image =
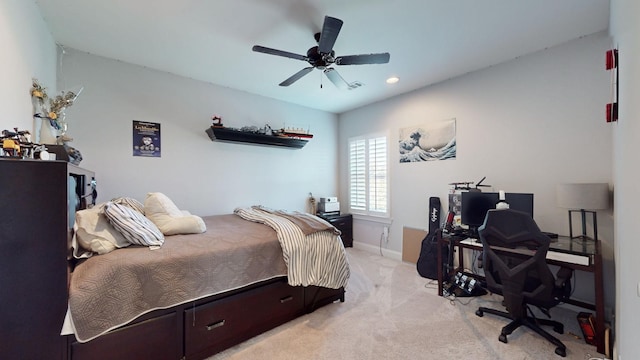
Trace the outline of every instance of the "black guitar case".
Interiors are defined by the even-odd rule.
[[[429,202],[429,231],[427,235],[422,241],[420,254],[417,263],[417,270],[420,276],[431,279],[437,280],[437,260],[438,256],[437,249],[438,242],[437,235],[439,232],[441,237],[440,220],[441,205],[439,197],[430,197]],[[443,272],[446,267],[446,263],[448,258],[449,250],[447,246],[442,246]]]

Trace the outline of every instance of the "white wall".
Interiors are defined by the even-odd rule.
[[[34,1],[30,0],[0,0],[0,48],[2,52],[2,68],[0,86],[0,108],[2,112],[0,119],[0,131],[17,127],[21,130],[28,130],[33,133],[34,128],[33,109],[30,93],[33,78],[37,78],[43,86],[47,87],[49,93],[54,94],[56,89],[56,45]]]
[[[235,207],[261,204],[269,207],[293,210],[305,210],[308,193],[312,192],[314,196],[334,196],[337,192],[337,115],[289,104],[194,80],[73,50],[67,48],[61,56],[62,68],[59,72],[59,88],[83,85],[84,89],[73,106],[66,111],[70,134],[74,139],[70,145],[80,150],[83,156],[81,166],[97,172],[99,200],[106,201],[117,196],[131,196],[143,201],[147,192],[165,192],[179,207],[201,215],[231,213]],[[231,143],[212,142],[205,133],[213,114],[222,115],[225,126],[238,127],[253,125],[261,127],[268,123],[274,128],[284,126],[309,127],[314,136],[304,148],[298,150]],[[161,158],[132,157],[132,120],[161,123]]]
[[[426,229],[428,225],[428,197],[439,196],[446,211],[449,183],[459,181],[477,181],[486,176],[485,184],[493,184],[493,191],[534,192],[534,218],[543,230],[568,234],[568,217],[566,209],[558,208],[555,201],[556,184],[566,182],[612,182],[612,127],[604,121],[604,109],[609,97],[609,74],[604,69],[604,53],[610,43],[606,33],[600,33],[583,38],[394,98],[340,115],[340,196],[346,207],[348,198],[347,138],[377,131],[389,131],[391,138],[391,215],[393,219],[389,242],[382,247],[392,252],[402,252],[402,226]],[[396,141],[401,128],[442,120],[457,118],[457,159],[436,162],[400,163]],[[612,211],[599,212],[599,236],[603,241],[608,280],[608,305],[613,306],[613,238]],[[378,247],[380,240],[381,226],[371,222],[355,220],[354,225],[354,242]],[[577,297],[592,299],[592,275],[579,276],[578,288],[586,292]]]
[[[610,48],[618,48],[620,55],[620,66],[619,120],[614,126],[614,175],[615,181],[616,285],[616,348],[620,359],[628,360],[637,358],[640,353],[640,342],[638,342],[638,331],[640,327],[640,263],[638,259],[640,252],[640,241],[636,227],[640,218],[640,187],[638,183],[640,171],[637,165],[640,152],[640,67],[638,60],[640,56],[640,42],[638,37],[640,26],[637,21],[637,15],[640,11],[640,3],[634,0],[612,0],[610,30],[614,40]]]

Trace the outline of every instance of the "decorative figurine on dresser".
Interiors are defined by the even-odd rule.
[[[63,161],[28,160],[0,158],[0,241],[0,347],[0,357],[5,360],[18,359],[66,359],[67,340],[60,333],[67,308],[67,257],[69,253],[70,236],[76,210],[95,204],[95,177],[94,173]]]

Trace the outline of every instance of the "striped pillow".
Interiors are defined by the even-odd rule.
[[[106,204],[104,212],[110,222],[127,240],[136,245],[149,246],[161,246],[164,242],[164,236],[157,227],[152,222],[139,212],[125,205],[110,202]]]
[[[119,197],[111,200],[111,202],[118,204],[125,205],[143,214],[145,213],[144,210],[144,206],[141,202],[134,198],[126,197]]]

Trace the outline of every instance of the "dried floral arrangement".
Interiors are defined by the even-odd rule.
[[[64,122],[64,110],[72,105],[82,89],[82,87],[79,92],[69,91],[62,91],[61,94],[57,95],[53,98],[49,98],[45,87],[39,84],[38,80],[34,78],[31,90],[32,97],[36,99],[42,112],[33,115],[37,117],[49,119],[51,126],[58,130],[66,131],[66,125]],[[47,99],[48,101],[48,108],[47,105]]]

